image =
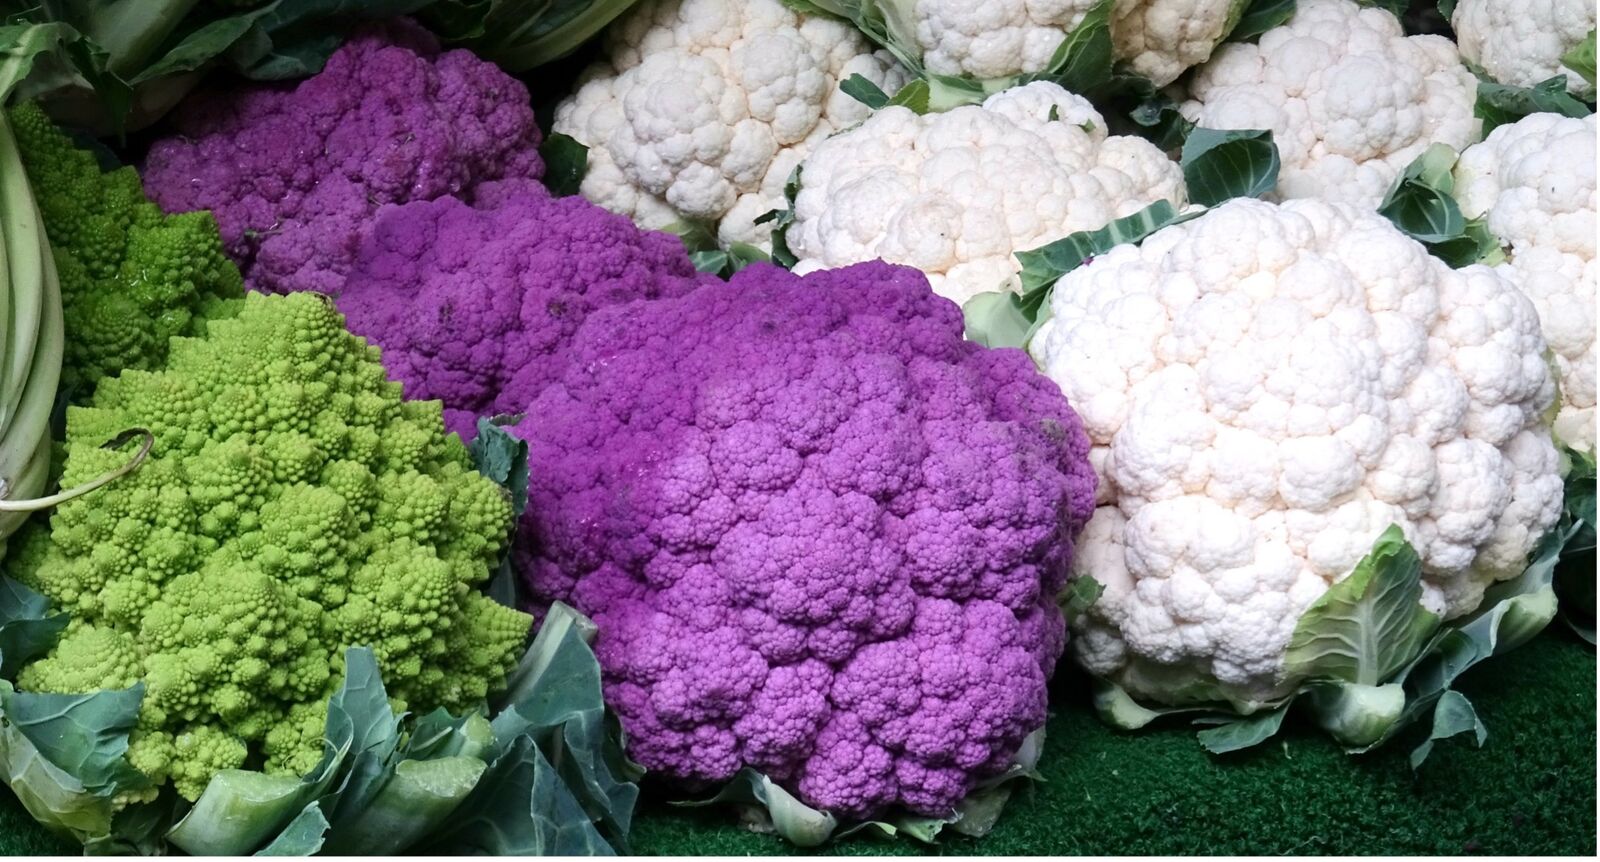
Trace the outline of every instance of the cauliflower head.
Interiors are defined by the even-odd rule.
[[[1480,67],[1497,82],[1511,86],[1528,87],[1558,75],[1566,76],[1568,92],[1587,100],[1595,98],[1594,85],[1563,64],[1562,57],[1585,39],[1596,27],[1596,7],[1592,0],[1530,0],[1523,2],[1508,0],[1458,0],[1450,20],[1462,57]]]
[[[678,237],[638,230],[630,221],[577,197],[554,198],[533,181],[480,186],[476,208],[451,197],[386,208],[379,214],[337,301],[352,331],[381,346],[388,374],[405,384],[407,398],[442,400],[447,428],[470,440],[479,416],[521,413],[546,385],[561,377],[573,333],[594,309],[631,300],[683,295],[707,277],[696,273]]]
[[[963,340],[959,309],[932,294],[917,271],[874,262],[800,277],[761,263],[680,298],[618,306],[595,313],[579,331],[566,378],[543,392],[516,430],[530,445],[531,478],[520,567],[539,600],[566,599],[595,620],[607,696],[624,724],[632,757],[653,771],[689,784],[725,781],[746,765],[763,772],[813,806],[859,819],[898,805],[929,816],[947,815],[978,780],[1004,770],[1046,716],[1046,685],[1066,636],[1056,600],[1079,531],[1092,511],[1094,480],[1080,423],[1058,391],[1018,350],[988,350]]]
[[[1105,592],[1082,619],[1074,644],[1079,662],[1136,695],[1167,703],[1225,699],[1244,708],[1288,694],[1302,681],[1285,677],[1284,653],[1300,616],[1330,585],[1346,577],[1389,524],[1398,524],[1423,561],[1423,606],[1449,619],[1476,609],[1488,584],[1522,573],[1528,553],[1562,513],[1562,479],[1545,416],[1555,394],[1535,307],[1511,282],[1485,266],[1451,269],[1374,212],[1327,202],[1237,200],[1104,255],[1067,275],[1054,287],[1050,316],[1029,350],[1083,416],[1100,484],[1099,506],[1081,541],[1073,572],[1097,578]]]
[[[962,106],[943,113],[920,115],[900,106],[881,109],[863,123],[820,144],[804,162],[787,241],[798,260],[794,270],[801,273],[879,258],[923,270],[937,294],[963,303],[980,292],[1017,288],[1019,267],[1013,255],[1078,231],[1097,229],[1163,198],[1181,206],[1185,197],[1181,168],[1152,144],[1138,137],[1107,136],[1105,121],[1087,100],[1048,82],[1035,82],[992,95],[980,106]]]
[[[784,205],[784,184],[794,168],[823,138],[868,116],[869,109],[839,89],[840,82],[858,73],[890,93],[909,80],[886,51],[873,52],[866,40],[841,21],[823,17],[803,17],[776,0],[647,0],[607,31],[607,59],[588,70],[578,91],[557,107],[553,128],[590,147],[588,170],[581,187],[582,195],[653,230],[687,219],[713,226],[721,244],[744,243],[767,247],[771,228],[754,222],[766,213]]]
[[[102,380],[90,406],[68,408],[62,484],[70,487],[122,464],[128,454],[101,447],[128,427],[148,428],[156,442],[141,468],[92,494],[59,505],[46,529],[34,529],[9,562],[11,573],[72,615],[72,623],[51,652],[20,670],[17,685],[27,691],[72,693],[145,684],[144,700],[128,754],[134,767],[192,801],[218,770],[260,767],[273,774],[301,775],[319,760],[325,702],[339,684],[345,647],[368,646],[376,653],[390,697],[414,711],[470,709],[503,684],[527,636],[532,618],[497,604],[477,590],[505,545],[514,514],[505,492],[475,471],[460,440],[444,434],[438,402],[402,402],[399,384],[387,381],[375,349],[349,333],[327,300],[317,295],[267,296],[250,294],[234,318],[212,320],[203,338],[174,338],[165,368]]]
[[[1464,151],[1455,168],[1456,191],[1465,216],[1486,219],[1489,229],[1507,248],[1507,261],[1498,267],[1534,302],[1556,364],[1561,390],[1561,407],[1555,422],[1556,437],[1579,451],[1596,451],[1596,287],[1600,277],[1596,260],[1596,123],[1594,115],[1579,119],[1552,114],[1533,114],[1511,125],[1498,126],[1485,141]]]
[[[224,252],[216,223],[210,212],[191,212],[168,216],[145,196],[139,177],[131,166],[103,173],[93,154],[80,149],[32,103],[23,103],[7,111],[17,146],[45,226],[60,282],[65,330],[72,335],[64,341],[61,384],[70,394],[86,396],[96,381],[128,368],[149,369],[163,362],[170,337],[197,333],[208,316],[230,313],[233,300],[243,297],[242,277]]]
[[[909,10],[918,52],[927,72],[993,81],[1047,70],[1054,53],[1101,0],[1000,0],[991,3],[968,0],[888,0],[883,4]],[[1135,73],[1151,80],[1157,86],[1167,86],[1191,66],[1205,61],[1233,27],[1246,4],[1245,0],[1114,0],[1110,24],[1114,56]]]
[[[1187,119],[1209,129],[1270,129],[1282,159],[1278,185],[1267,197],[1276,200],[1312,197],[1375,208],[1403,170],[1433,143],[1445,143],[1459,150],[1481,138],[1481,122],[1474,114],[1477,78],[1462,63],[1453,42],[1436,35],[1405,36],[1398,20],[1386,10],[1360,7],[1354,0],[1301,0],[1291,21],[1262,34],[1256,44],[1229,43],[1195,71],[1180,109]]]
[[[540,177],[539,133],[525,86],[466,50],[441,52],[432,35],[404,20],[362,29],[332,55],[322,72],[294,86],[255,85],[212,88],[189,97],[173,115],[176,134],[152,144],[143,173],[151,197],[169,212],[205,209],[215,213],[229,255],[241,266],[249,289],[268,292],[308,290],[337,293],[377,210],[384,205],[458,194],[485,180]]]

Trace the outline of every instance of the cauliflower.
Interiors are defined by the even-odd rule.
[[[9,574],[47,596],[73,620],[51,652],[21,669],[16,686],[24,691],[74,693],[144,684],[144,696],[127,757],[135,768],[193,801],[217,771],[261,763],[267,773],[300,776],[321,759],[324,704],[339,684],[345,646],[372,647],[390,697],[415,712],[470,709],[503,684],[527,636],[531,619],[478,593],[504,545],[514,516],[505,492],[473,469],[463,444],[444,433],[438,402],[402,402],[398,385],[387,381],[374,349],[344,330],[342,319],[321,296],[249,295],[235,317],[210,321],[202,338],[173,338],[164,369],[127,371],[99,383],[90,406],[68,408],[63,484],[71,487],[121,464],[127,454],[101,446],[130,426],[150,429],[155,443],[142,468],[93,493],[58,506],[46,529],[33,529],[8,562]]]
[[[470,440],[478,416],[522,413],[547,383],[560,378],[572,332],[597,308],[634,299],[682,295],[701,281],[677,237],[641,231],[628,220],[577,197],[553,198],[534,182],[481,185],[475,208],[451,197],[415,202],[382,210],[362,248],[337,302],[352,331],[380,345],[389,375],[405,384],[407,397],[443,400],[447,427]]]
[[[144,177],[151,197],[167,211],[213,210],[229,254],[240,265],[249,288],[269,292],[309,290],[336,294],[376,211],[384,204],[430,199],[466,191],[483,180],[541,177],[538,131],[526,88],[496,68],[463,50],[441,52],[433,37],[413,24],[399,21],[362,30],[332,55],[322,72],[294,86],[217,87],[188,98],[174,115],[177,135],[155,142],[146,159]]]
[[[755,220],[784,204],[783,187],[793,168],[825,137],[868,116],[869,109],[839,90],[839,83],[857,73],[890,92],[908,80],[886,52],[872,52],[867,42],[842,22],[824,18],[803,18],[776,0],[648,0],[607,31],[608,60],[588,70],[578,91],[557,107],[553,128],[590,147],[588,170],[581,189],[584,196],[653,230],[687,219],[714,226],[720,244],[768,245],[771,230]]]
[[[1511,2],[1507,0],[1458,0],[1450,20],[1463,58],[1479,66],[1495,81],[1511,86],[1528,87],[1558,75],[1566,76],[1568,92],[1587,100],[1594,100],[1594,84],[1563,64],[1562,57],[1592,34],[1596,27],[1596,7],[1593,0],[1532,0],[1528,2]]]
[[[888,31],[896,50],[933,74],[996,82],[1049,71],[1056,52],[1101,0],[996,0],[987,3],[970,0],[812,0],[812,6],[861,21],[881,15],[891,21]],[[1190,67],[1206,60],[1232,29],[1248,0],[1113,0],[1109,22],[1114,57],[1134,73],[1149,79],[1158,87],[1171,83]]]
[[[800,278],[763,263],[679,298],[604,308],[580,328],[565,379],[544,391],[515,431],[529,442],[532,471],[518,566],[540,600],[565,599],[595,618],[607,697],[624,723],[631,756],[653,772],[690,784],[725,781],[746,765],[766,774],[808,804],[852,818],[873,817],[896,805],[927,816],[946,816],[979,780],[1005,770],[1046,716],[1046,686],[1066,635],[1056,600],[1079,531],[1091,512],[1094,482],[1079,421],[1055,387],[1017,350],[987,350],[964,340],[958,308],[934,296],[916,271],[874,262]]]
[[[1134,694],[1167,704],[1225,699],[1245,710],[1293,691],[1302,681],[1285,674],[1285,651],[1301,614],[1370,551],[1387,526],[1397,523],[1422,560],[1422,606],[1448,620],[1475,610],[1489,584],[1521,574],[1530,551],[1562,513],[1560,462],[1543,417],[1555,394],[1534,305],[1503,277],[1481,265],[1454,271],[1378,215],[1346,205],[1307,200],[1278,204],[1240,199],[1099,257],[1061,279],[1030,352],[1083,416],[1100,485],[1099,506],[1081,541],[1073,573],[1097,578],[1105,592],[1082,620],[1074,654],[1084,666]]]
[[[1497,268],[1528,294],[1538,312],[1557,367],[1562,399],[1554,430],[1561,441],[1581,451],[1594,453],[1596,440],[1596,243],[1596,123],[1594,115],[1579,120],[1554,114],[1533,114],[1511,125],[1497,127],[1484,142],[1466,149],[1455,167],[1456,191],[1465,216],[1486,219],[1490,231],[1507,247],[1508,261]]]
[[[61,383],[71,395],[86,395],[97,380],[128,368],[149,369],[163,362],[170,337],[196,334],[207,316],[228,312],[231,301],[244,296],[240,274],[224,253],[215,220],[207,211],[167,216],[146,198],[137,173],[130,166],[103,173],[93,155],[80,149],[32,103],[23,103],[8,111],[18,149],[41,211],[60,282],[66,332]]]
[[[1037,82],[992,95],[980,106],[964,106],[939,114],[919,115],[903,107],[886,107],[857,127],[823,142],[805,161],[787,240],[799,273],[878,258],[923,269],[937,294],[963,303],[978,293],[1018,286],[1015,254],[1077,231],[1097,229],[1163,198],[1181,206],[1184,199],[1182,169],[1153,145],[1141,138],[1108,136],[1104,119],[1086,100],[1051,83]]]
[[[1480,139],[1482,122],[1474,116],[1477,79],[1461,62],[1454,45],[1441,36],[1405,36],[1398,20],[1386,10],[1362,7],[1351,0],[1301,0],[1291,21],[1262,34],[1257,44],[1227,44],[1195,72],[1180,110],[1186,119],[1203,127],[1219,129],[1264,129],[1272,131],[1282,159],[1278,187],[1267,197],[1277,200],[1312,197],[1375,208],[1407,165],[1435,142],[1460,149]]]

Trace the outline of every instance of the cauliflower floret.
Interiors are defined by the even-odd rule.
[[[241,274],[225,255],[214,216],[204,211],[166,215],[146,197],[138,175],[131,166],[103,173],[93,153],[79,149],[34,103],[22,103],[8,111],[17,146],[37,199],[58,273],[65,330],[70,334],[63,345],[61,386],[73,397],[86,397],[97,380],[129,368],[147,369],[162,362],[171,337],[199,333],[207,316],[229,312],[243,294]]]
[[[627,733],[631,756],[661,777],[690,782],[725,782],[744,765],[761,771],[810,804],[853,818],[872,817],[893,806],[944,817],[976,783],[1007,768],[1045,717],[1047,680],[1063,647],[1064,625],[1057,601],[1077,534],[1093,510],[1093,479],[1081,424],[1059,392],[1018,350],[989,350],[963,340],[960,313],[911,269],[873,262],[799,277],[762,263],[678,298],[632,303],[598,311],[579,329],[564,379],[544,391],[514,431],[529,442],[532,472],[518,565],[537,599],[564,599],[594,618],[606,693]]]
[[[853,17],[859,23],[881,11],[896,48],[931,73],[994,82],[1047,70],[1056,52],[1100,0],[878,0],[846,5],[824,0],[819,7]],[[1109,21],[1115,59],[1133,72],[1165,87],[1190,67],[1207,59],[1235,22],[1246,0],[1115,0]]]
[[[1073,571],[1101,579],[1107,590],[1082,621],[1075,654],[1084,665],[1137,695],[1168,703],[1223,698],[1245,706],[1284,695],[1299,683],[1284,672],[1284,653],[1301,613],[1364,556],[1388,525],[1398,523],[1423,560],[1423,606],[1450,619],[1475,610],[1487,585],[1522,572],[1528,552],[1561,515],[1562,489],[1557,455],[1543,417],[1556,394],[1534,305],[1508,280],[1483,265],[1453,271],[1375,213],[1323,202],[1238,200],[1099,257],[1060,280],[1030,352],[1084,417],[1100,484],[1100,507],[1085,533]]]
[[[176,134],[153,143],[143,173],[151,198],[168,212],[213,211],[229,254],[238,264],[250,289],[268,292],[311,290],[336,295],[376,212],[384,205],[470,193],[480,181],[539,178],[544,172],[538,152],[540,137],[526,88],[498,68],[465,50],[442,51],[435,37],[414,23],[401,19],[360,29],[330,57],[322,71],[290,88],[278,84],[218,85],[187,98],[173,117]]]
[[[1291,21],[1261,35],[1257,44],[1227,44],[1195,72],[1181,110],[1185,118],[1211,129],[1270,129],[1283,159],[1278,186],[1267,198],[1277,200],[1312,197],[1375,208],[1404,168],[1434,142],[1460,149],[1480,139],[1482,122],[1474,116],[1477,80],[1459,59],[1455,46],[1442,36],[1405,36],[1398,20],[1386,10],[1361,7],[1351,0],[1301,0]]]
[[[1459,0],[1450,19],[1461,54],[1467,61],[1477,64],[1494,80],[1506,85],[1528,87],[1558,75],[1566,75],[1568,92],[1587,100],[1594,99],[1595,87],[1561,62],[1562,56],[1580,43],[1596,26],[1596,4],[1590,0]]]
[[[824,137],[867,116],[868,108],[839,90],[839,82],[859,73],[890,93],[908,80],[886,51],[873,52],[867,42],[840,20],[801,16],[776,0],[649,0],[613,26],[607,36],[608,60],[588,69],[577,92],[557,107],[553,128],[590,147],[589,167],[581,188],[583,195],[654,230],[686,218],[714,225],[722,245],[739,242],[765,246],[771,229],[754,221],[783,203],[783,187],[794,166]]]
[[[923,269],[937,294],[963,303],[979,292],[1016,288],[1018,267],[1013,255],[1076,231],[1096,229],[1164,198],[1180,205],[1184,199],[1181,169],[1152,144],[1134,137],[1107,137],[1105,121],[1086,100],[1052,83],[1036,82],[991,96],[981,105],[922,116],[900,106],[881,109],[861,125],[821,143],[804,164],[788,244],[799,260],[794,270],[801,273],[879,258]]]
[[[1556,436],[1579,451],[1594,452],[1596,441],[1596,123],[1594,115],[1581,119],[1537,113],[1495,129],[1484,142],[1465,150],[1455,168],[1456,190],[1463,212],[1470,218],[1486,217],[1489,229],[1506,247],[1508,260],[1497,268],[1513,280],[1534,303],[1556,362],[1563,399],[1556,423]]]
[[[378,216],[337,301],[352,331],[380,345],[389,375],[405,384],[407,398],[443,400],[447,428],[471,440],[479,416],[522,413],[547,383],[560,378],[572,335],[590,312],[613,303],[684,294],[708,277],[696,273],[677,236],[642,231],[625,218],[578,197],[553,198],[537,184],[525,181],[480,186],[474,207],[450,197],[387,208]]]
[[[210,320],[202,337],[173,338],[165,365],[153,371],[131,369],[100,382],[89,406],[68,407],[62,485],[70,488],[120,465],[127,455],[101,445],[127,427],[148,428],[155,440],[141,468],[92,494],[67,501],[22,541],[7,571],[73,616],[73,626],[49,653],[20,669],[21,689],[65,694],[142,682],[146,688],[129,760],[157,784],[171,782],[183,798],[195,799],[215,772],[261,757],[269,771],[299,772],[322,754],[322,738],[305,720],[341,683],[344,647],[371,647],[391,698],[414,711],[473,709],[504,684],[525,641],[532,618],[476,592],[505,546],[514,513],[505,491],[473,470],[462,442],[444,432],[439,402],[404,402],[368,344],[345,330],[342,319],[322,296],[251,294],[237,304],[237,316]]]

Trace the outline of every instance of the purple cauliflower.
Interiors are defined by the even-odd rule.
[[[379,206],[461,193],[486,180],[540,177],[539,134],[526,87],[466,50],[441,51],[436,39],[416,25],[402,20],[362,29],[332,55],[322,72],[294,86],[256,85],[215,88],[190,96],[174,115],[177,135],[154,143],[143,171],[147,192],[167,212],[211,209],[217,218],[227,250],[244,273],[248,288],[270,292],[305,290],[336,293]]]
[[[676,299],[636,302],[596,311],[578,331],[563,378],[541,393],[515,431],[530,443],[531,485],[517,561],[538,603],[564,599],[595,619],[607,694],[627,730],[631,755],[647,768],[692,786],[724,781],[747,765],[776,780],[811,805],[858,819],[898,806],[923,815],[945,816],[978,782],[1008,768],[1025,737],[1046,721],[1046,683],[1065,644],[1064,622],[1057,603],[1078,533],[1092,512],[1094,484],[1085,432],[1059,390],[1018,350],[988,350],[964,341],[958,307],[934,295],[918,271],[874,262],[802,277],[762,264]]]
[[[486,184],[478,189],[476,208],[452,197],[383,208],[361,249],[337,302],[351,330],[382,346],[382,359],[391,377],[404,383],[407,398],[443,400],[448,428],[470,439],[478,416],[522,412],[547,385],[561,377],[573,333],[593,309],[637,299],[680,296],[711,277],[696,273],[678,237],[638,229],[631,221],[577,197],[554,198],[533,181]]]

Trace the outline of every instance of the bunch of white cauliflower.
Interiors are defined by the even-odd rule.
[[[1491,584],[1516,576],[1563,510],[1561,445],[1595,451],[1596,121],[1540,112],[1485,133],[1477,108],[1480,79],[1526,88],[1562,74],[1573,97],[1592,99],[1594,4],[1577,0],[1459,0],[1451,22],[1458,39],[1408,34],[1390,11],[1349,0],[1300,0],[1288,20],[1246,41],[1227,41],[1245,7],[1243,0],[924,0],[648,0],[610,32],[605,58],[557,113],[556,127],[592,148],[583,194],[652,228],[692,223],[714,227],[719,241],[770,248],[776,221],[801,272],[880,258],[922,269],[935,292],[955,301],[1020,288],[1018,254],[1166,202],[1193,215],[1179,162],[1143,138],[1118,132],[1092,101],[1043,79],[1092,17],[1105,10],[1116,68],[1167,88],[1185,119],[1199,128],[1269,130],[1282,160],[1275,187],[1260,200],[1236,200],[1093,259],[1058,281],[1029,351],[1085,419],[1100,480],[1100,509],[1081,540],[1076,573],[1096,577],[1106,592],[1078,622],[1074,650],[1083,665],[1136,695],[1170,703],[1225,700],[1246,708],[1280,698],[1301,684],[1284,664],[1298,619],[1396,523],[1423,560],[1423,606],[1447,620],[1474,612]],[[1502,244],[1503,263],[1452,269],[1375,212],[1411,163],[1438,143],[1462,153],[1453,173],[1460,209]],[[964,78],[987,97],[932,113],[895,103],[873,109],[840,90],[856,74],[887,95],[921,75]]]

